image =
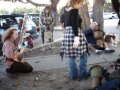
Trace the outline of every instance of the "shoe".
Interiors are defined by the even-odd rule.
[[[116,51],[112,49],[107,49],[109,50],[105,50],[105,53],[114,53]]]
[[[98,55],[101,55],[103,52],[101,50],[97,50],[94,52]]]
[[[9,68],[6,68],[7,76],[10,78],[16,78],[17,76],[17,74],[10,73]]]
[[[79,77],[74,77],[74,78],[70,76],[69,77],[68,76],[69,80],[77,80],[78,78]]]
[[[77,80],[78,78],[79,77],[74,77],[74,78],[71,76],[65,75],[64,77],[68,79],[69,80]]]

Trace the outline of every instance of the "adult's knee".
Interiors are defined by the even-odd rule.
[[[33,70],[33,68],[32,65],[28,71],[28,73],[32,72]]]
[[[28,70],[27,68],[26,73],[29,73],[33,71],[33,67],[29,65]]]

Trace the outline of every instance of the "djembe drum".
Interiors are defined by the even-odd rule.
[[[103,76],[103,70],[102,66],[98,65],[96,65],[90,68],[90,73],[92,80],[92,88],[95,88],[101,85],[101,79]]]
[[[93,30],[93,32],[94,38],[98,40],[98,39],[102,39],[103,37],[103,31],[101,30]]]

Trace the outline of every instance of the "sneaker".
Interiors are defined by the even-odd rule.
[[[114,53],[116,51],[112,49],[107,49],[106,48],[105,53]]]
[[[95,50],[95,52],[97,55],[101,55],[103,52],[100,50]]]

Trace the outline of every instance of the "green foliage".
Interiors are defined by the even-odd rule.
[[[112,4],[110,3],[105,2],[104,6],[104,10],[105,12],[109,11],[112,6]]]
[[[13,13],[17,14],[30,13],[39,13],[39,9],[37,8],[31,8],[27,9],[29,8],[23,8],[25,7],[22,8],[18,7],[14,9],[13,12],[9,12],[9,11],[3,8],[4,9],[0,9],[0,14],[4,14]]]
[[[30,9],[26,8],[20,8],[18,7],[14,9],[13,13],[17,14],[30,13],[39,13],[39,10],[36,8],[28,8]]]
[[[4,9],[0,9],[0,14],[8,14],[8,11],[7,10],[3,8]]]

